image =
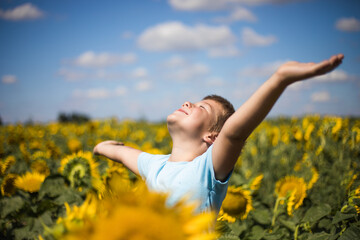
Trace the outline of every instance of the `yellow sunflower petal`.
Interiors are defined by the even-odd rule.
[[[38,192],[40,188],[42,183],[44,180],[46,176],[37,172],[32,172],[34,173],[28,172],[26,172],[26,174],[17,178],[15,182],[15,186],[18,188],[31,193],[34,192]]]

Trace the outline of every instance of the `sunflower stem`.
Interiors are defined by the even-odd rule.
[[[287,198],[279,197],[276,200],[276,201],[273,213],[272,221],[271,226],[274,227],[276,218],[278,214],[278,208],[280,201],[284,200]]]
[[[300,225],[299,223],[296,227],[294,234],[294,240],[298,240],[298,232]]]

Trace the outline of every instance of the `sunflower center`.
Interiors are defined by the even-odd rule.
[[[223,202],[222,207],[224,211],[225,212],[232,215],[239,215],[246,212],[247,200],[241,193],[231,193],[230,192]]]
[[[302,187],[297,184],[292,182],[290,183],[284,184],[280,191],[280,194],[278,194],[282,197],[285,197],[292,192],[295,191],[295,195],[294,202],[298,202],[300,200],[300,196],[299,192],[301,192],[296,190]]]

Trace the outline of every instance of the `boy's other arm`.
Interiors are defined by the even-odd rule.
[[[125,147],[123,143],[109,140],[110,141],[105,141],[98,144],[94,147],[93,152],[96,155],[101,155],[106,157],[114,161],[119,162],[123,164],[130,170],[134,173],[138,175],[139,175],[139,172],[137,164],[137,160],[139,155],[142,151],[126,146]]]
[[[225,123],[214,144],[212,152],[213,158],[213,165],[216,178],[220,180],[225,180],[228,175],[232,170],[243,147],[247,138],[252,132],[263,120],[272,108],[275,103],[287,86],[294,82],[321,75],[329,72],[341,64],[344,55],[340,54],[332,57],[319,63],[309,63],[289,62],[284,64],[249,98]]]

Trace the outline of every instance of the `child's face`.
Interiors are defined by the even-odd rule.
[[[172,134],[178,131],[185,133],[191,137],[202,137],[202,134],[209,132],[210,127],[216,122],[217,116],[221,115],[222,108],[220,104],[215,101],[207,99],[209,100],[203,100],[197,103],[185,102],[182,107],[177,110],[168,116],[167,120],[169,131]]]

